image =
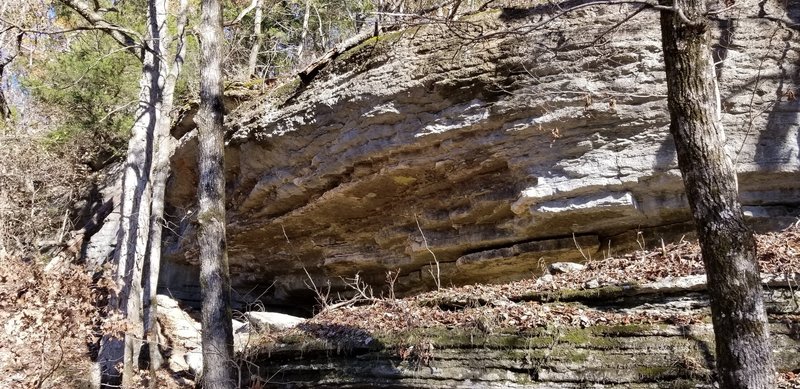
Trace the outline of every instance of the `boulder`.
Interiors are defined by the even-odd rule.
[[[279,331],[292,328],[303,322],[306,319],[281,313],[271,312],[262,312],[252,311],[245,313],[245,316],[252,327],[258,331]]]
[[[201,339],[201,324],[184,311],[176,300],[168,296],[158,294],[155,299],[158,306],[158,319],[161,326],[161,331],[167,340],[164,344],[169,345],[167,352],[169,356],[167,363],[170,370],[174,372],[186,372],[196,375],[202,374],[203,365]],[[250,342],[249,324],[233,319],[232,324],[234,331],[234,351],[240,353],[244,351]]]
[[[548,274],[559,274],[577,272],[584,270],[586,266],[582,264],[578,263],[570,262],[556,262],[548,265]]]
[[[197,371],[197,358],[189,355],[201,353],[201,325],[179,306],[177,301],[166,295],[156,295],[158,319],[162,332],[167,339],[169,347],[167,351],[169,357],[167,362],[170,369],[175,372],[181,372],[185,371],[195,373],[202,370],[202,358],[200,358],[200,367]]]

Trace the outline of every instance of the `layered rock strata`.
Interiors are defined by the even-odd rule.
[[[492,321],[467,323],[453,327],[419,328],[409,327],[399,332],[370,332],[360,328],[321,323],[299,325],[304,332],[283,336],[268,344],[252,344],[255,349],[241,355],[249,367],[250,381],[269,388],[338,387],[363,388],[379,387],[410,388],[712,388],[716,385],[713,372],[715,355],[712,326],[708,323],[708,300],[701,294],[694,292],[695,284],[662,280],[659,287],[643,288],[632,294],[620,289],[595,294],[592,290],[581,290],[567,298],[578,316],[572,324],[558,324],[528,329],[492,326]],[[784,374],[800,369],[800,330],[797,319],[796,293],[773,285],[767,295],[771,324],[771,337],[777,369]],[[620,314],[630,317],[655,312],[675,320],[631,323],[597,322],[598,316]],[[564,310],[564,305],[542,296],[541,310]],[[453,310],[459,303],[449,303],[446,298],[438,301]],[[797,384],[783,383],[780,388],[794,388]],[[505,302],[507,308],[522,303]],[[460,309],[481,309],[481,305],[468,307]],[[688,314],[695,322],[685,321]]]
[[[236,299],[244,303],[260,300],[277,303],[312,299],[311,281],[322,291],[330,280],[334,293],[354,274],[379,288],[389,271],[397,271],[396,290],[402,293],[434,287],[437,273],[442,285],[498,281],[531,276],[555,260],[578,260],[691,232],[690,218],[668,126],[658,12],[646,10],[621,25],[616,25],[637,8],[625,5],[586,7],[580,1],[564,3],[562,7],[582,6],[553,19],[559,11],[545,5],[527,9],[492,9],[446,24],[414,26],[372,38],[338,56],[310,77],[292,79],[263,95],[242,104],[229,115],[227,151],[228,251]],[[792,2],[787,10],[778,2],[745,1],[733,10],[715,15],[716,56],[723,118],[730,155],[739,171],[741,199],[755,226],[771,229],[794,222],[800,202],[797,79],[799,9]],[[172,163],[173,174],[168,191],[171,228],[163,283],[179,298],[198,298],[192,222],[196,181],[196,142],[192,131],[184,135]]]

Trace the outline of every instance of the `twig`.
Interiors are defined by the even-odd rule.
[[[435,282],[437,290],[441,289],[440,269],[440,265],[438,260],[434,252],[430,249],[429,245],[420,225],[418,218],[416,214],[414,214],[416,224],[421,235],[423,240],[424,245],[426,249],[432,256],[435,263],[436,269],[436,274],[433,273],[433,269],[428,269]],[[434,266],[430,262],[429,265]]]
[[[640,8],[629,15],[599,35],[588,45],[593,47],[599,40],[612,31],[618,28],[623,24],[633,18],[644,10],[648,8],[648,7],[644,5],[640,7]]]
[[[583,251],[581,247],[578,243],[574,232],[572,235],[573,241],[575,245],[578,249],[585,261],[591,261],[591,257],[587,257],[587,256]]]

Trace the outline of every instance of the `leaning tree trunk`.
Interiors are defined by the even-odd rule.
[[[247,76],[253,78],[257,78],[256,73],[256,69],[264,35],[262,30],[263,18],[263,0],[255,0],[254,29],[254,41],[249,57],[248,61]]]
[[[679,164],[699,238],[708,280],[708,285],[717,351],[717,366],[721,387],[727,389],[754,388],[772,388],[774,376],[767,321],[763,301],[753,233],[745,223],[738,197],[736,172],[724,148],[724,134],[719,113],[719,98],[711,52],[709,27],[705,16],[706,10],[705,0],[676,0],[673,10],[661,11],[661,26],[668,87],[668,105],[671,121],[670,130],[675,142]]]
[[[233,342],[230,302],[230,282],[226,250],[225,225],[225,200],[223,119],[224,113],[221,62],[222,53],[220,41],[222,33],[221,3],[217,0],[202,0],[202,18],[199,30],[201,45],[200,104],[196,120],[198,128],[199,145],[198,226],[198,239],[201,267],[200,281],[202,290],[202,321],[203,387],[207,389],[215,388],[233,388],[232,370]]]
[[[142,50],[143,71],[140,80],[139,103],[129,144],[122,180],[120,207],[121,217],[114,258],[117,269],[115,278],[117,293],[111,296],[109,306],[126,319],[127,332],[123,340],[112,334],[104,334],[98,359],[104,384],[113,384],[120,379],[116,364],[122,360],[124,367],[122,377],[124,385],[132,385],[134,366],[138,361],[138,355],[143,333],[143,315],[141,303],[141,279],[148,238],[150,205],[150,172],[152,160],[153,136],[157,121],[161,95],[161,60],[155,53],[159,52],[159,26],[165,25],[156,20],[159,16],[155,9],[154,0],[149,0],[148,5],[148,45],[150,50]]]
[[[301,33],[300,41],[297,52],[297,56],[298,62],[301,60],[304,50],[308,32],[311,2],[311,0],[306,0],[305,9],[302,28]]]
[[[142,86],[140,105],[146,105],[148,121],[139,123],[147,128],[133,130],[146,133],[145,138],[143,163],[137,162],[135,166],[127,165],[125,173],[125,184],[136,178],[136,188],[133,193],[142,193],[128,208],[132,213],[125,215],[125,199],[123,199],[123,210],[121,228],[123,239],[118,247],[121,254],[118,270],[118,279],[124,283],[120,299],[127,299],[126,307],[127,327],[124,340],[123,377],[123,387],[132,387],[136,385],[139,358],[145,333],[144,327],[143,286],[142,281],[148,245],[152,191],[151,170],[156,129],[160,118],[164,84],[167,70],[163,60],[166,51],[162,41],[166,34],[166,20],[167,0],[150,0],[147,5],[148,43],[153,52],[145,52],[145,72],[148,76],[149,87]],[[134,176],[128,175],[137,169]],[[122,193],[128,194],[124,186]],[[148,60],[151,65],[148,70]]]
[[[185,30],[187,22],[187,14],[188,0],[180,0],[177,24],[176,47],[174,56],[164,83],[161,110],[155,133],[155,142],[154,159],[151,172],[152,188],[152,199],[150,217],[150,229],[148,255],[148,272],[144,288],[146,296],[144,302],[145,312],[145,332],[149,347],[150,373],[150,388],[158,387],[156,372],[162,362],[159,346],[156,296],[161,262],[161,248],[163,224],[164,204],[166,185],[170,170],[170,160],[175,148],[175,142],[170,134],[171,114],[174,104],[174,93],[177,80],[181,72],[186,50],[185,41]],[[170,45],[169,39],[164,39],[163,44],[165,48]]]

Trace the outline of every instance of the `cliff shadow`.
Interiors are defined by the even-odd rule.
[[[775,21],[779,26],[771,38],[764,58],[760,59],[763,63],[770,52],[773,44],[779,44],[780,56],[776,59],[777,65],[777,74],[774,79],[777,83],[772,100],[767,109],[767,123],[763,129],[753,129],[751,119],[745,136],[754,132],[758,132],[758,138],[755,148],[754,162],[763,169],[770,171],[780,170],[787,165],[798,165],[800,154],[800,134],[797,130],[800,126],[800,101],[799,96],[800,76],[798,72],[798,66],[800,62],[791,43],[798,40],[798,29],[797,24],[800,20],[800,9],[786,8],[786,14],[794,25],[779,21]],[[760,9],[759,16],[772,19],[765,9],[766,1],[759,2]],[[766,92],[759,87],[757,79],[752,91],[753,95]],[[782,35],[777,36],[780,31]]]
[[[271,348],[257,351],[254,357],[240,364],[240,370],[244,378],[243,383],[259,388],[282,387],[338,387],[342,382],[347,382],[348,387],[371,387],[377,382],[390,382],[406,376],[398,366],[406,360],[393,347],[389,347],[375,337],[371,332],[359,327],[332,323],[301,323],[294,331],[276,340]]]

